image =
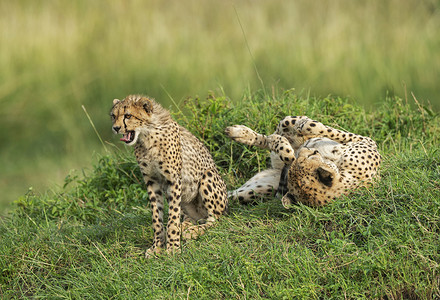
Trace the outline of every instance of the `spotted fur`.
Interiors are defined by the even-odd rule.
[[[216,220],[227,210],[228,201],[225,183],[221,178],[210,154],[206,147],[193,135],[183,127],[178,125],[171,117],[168,111],[153,99],[138,95],[131,95],[122,100],[114,99],[111,114],[114,133],[123,135],[122,139],[127,145],[134,146],[134,152],[145,182],[151,206],[154,237],[152,246],[146,253],[147,257],[159,252],[165,245],[168,252],[180,251],[181,233],[183,238],[194,238],[203,233],[205,229],[213,225]],[[166,235],[163,223],[164,195],[169,205]]]
[[[324,125],[305,116],[289,116],[280,121],[274,134],[267,136],[255,132],[243,125],[237,125],[226,128],[227,135],[232,139],[238,142],[271,150],[271,157],[272,167],[257,174],[241,187],[236,190],[229,192],[229,197],[236,198],[243,203],[251,202],[258,195],[273,195],[277,190],[282,196],[282,203],[286,207],[297,201],[312,206],[320,206],[324,205],[364,184],[372,182],[378,171],[381,160],[376,143],[370,138],[332,128]]]

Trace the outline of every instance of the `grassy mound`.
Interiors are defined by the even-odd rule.
[[[30,192],[16,201],[16,209],[0,223],[0,297],[103,298],[205,298],[209,299],[250,298],[401,298],[428,299],[440,297],[439,242],[440,236],[440,120],[428,107],[411,108],[405,100],[389,97],[379,104],[374,112],[368,112],[346,99],[332,97],[312,98],[296,94],[292,89],[270,96],[263,93],[246,94],[240,103],[232,103],[227,97],[211,94],[205,99],[188,99],[181,111],[174,114],[175,118],[200,138],[205,141],[230,188],[238,186],[268,163],[268,151],[247,147],[230,141],[223,133],[224,127],[234,124],[244,124],[263,133],[272,133],[278,121],[286,115],[305,115],[334,127],[373,137],[377,142],[384,159],[379,182],[369,189],[362,189],[323,208],[312,208],[300,205],[286,211],[278,199],[262,199],[254,206],[243,206],[234,202],[230,204],[230,213],[219,224],[197,240],[184,243],[181,255],[145,260],[142,253],[152,244],[151,214],[141,175],[130,149],[115,151],[99,157],[91,170],[67,176],[64,187],[57,191],[38,196]]]

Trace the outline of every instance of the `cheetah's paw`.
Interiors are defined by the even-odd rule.
[[[252,130],[249,128],[243,125],[233,125],[235,126],[226,127],[225,132],[229,137],[235,141],[248,145],[253,145],[257,138],[257,133]]]

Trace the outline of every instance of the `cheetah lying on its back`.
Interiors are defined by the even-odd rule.
[[[276,190],[283,195],[282,202],[285,207],[297,201],[313,206],[325,205],[337,197],[347,193],[361,185],[372,181],[377,174],[381,159],[376,143],[372,139],[326,126],[305,116],[287,116],[280,122],[274,134],[267,136],[255,132],[243,125],[237,125],[226,128],[227,135],[235,141],[271,150],[271,156],[272,168],[259,173],[237,190],[230,192],[229,196],[236,198],[243,203],[252,201],[256,194],[263,195],[272,195]]]
[[[154,238],[152,247],[147,250],[146,256],[159,252],[166,244],[167,252],[180,251],[181,229],[184,238],[193,238],[212,225],[226,211],[228,203],[226,187],[207,148],[193,135],[183,127],[178,125],[171,117],[168,111],[152,99],[137,95],[131,95],[122,100],[114,99],[111,114],[114,133],[123,135],[121,140],[130,146],[134,146],[134,152],[145,182],[152,210],[152,215]],[[169,213],[166,240],[163,222],[163,193],[165,193],[169,206]],[[203,225],[194,225],[194,223],[203,221]],[[184,219],[181,225],[181,215]]]

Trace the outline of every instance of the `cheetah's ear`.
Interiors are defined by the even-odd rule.
[[[333,183],[334,175],[334,170],[333,170],[330,168],[318,167],[316,171],[317,171],[319,181],[325,185],[329,187],[331,187]]]
[[[148,113],[152,113],[153,109],[153,105],[150,99],[146,98],[143,98],[142,101],[142,105],[144,110]]]
[[[115,105],[121,101],[118,99],[114,99],[113,101],[113,105]]]

